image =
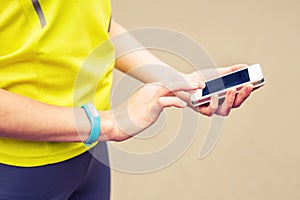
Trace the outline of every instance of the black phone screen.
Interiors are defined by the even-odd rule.
[[[202,96],[205,96],[222,90],[238,85],[245,83],[250,81],[249,73],[247,68],[234,73],[232,73],[228,75],[223,76],[219,78],[214,79],[207,82],[206,81],[206,86],[202,91]]]

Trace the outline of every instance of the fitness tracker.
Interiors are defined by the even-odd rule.
[[[94,105],[89,103],[82,106],[82,107],[85,111],[85,112],[88,117],[91,124],[91,129],[89,137],[84,143],[87,146],[89,146],[95,142],[98,141],[98,138],[100,134],[100,116],[97,110]]]

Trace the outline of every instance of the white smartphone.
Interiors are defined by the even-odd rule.
[[[225,97],[227,91],[231,88],[236,88],[238,94],[243,86],[250,83],[256,88],[261,87],[265,82],[261,68],[259,64],[256,64],[221,76],[217,78],[206,81],[206,85],[205,88],[197,90],[196,92],[191,95],[190,99],[192,106],[197,106],[205,104],[210,102],[211,96],[218,93],[219,98]]]

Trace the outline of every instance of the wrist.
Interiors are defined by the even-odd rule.
[[[107,111],[103,111],[99,112],[101,118],[101,122],[100,129],[101,134],[99,137],[99,141],[115,141],[117,137],[118,134],[119,136],[119,132],[118,130],[116,125],[115,127],[115,124],[113,114],[111,110]]]
[[[84,142],[85,145],[88,146],[92,145],[93,143],[97,142],[100,134],[100,123],[101,121],[100,116],[97,110],[93,104],[89,103],[87,104],[85,104],[81,107],[84,109],[85,113],[89,120],[91,128],[90,129],[89,137]]]
[[[106,141],[115,140],[117,134],[118,136],[118,130],[114,124],[113,116],[112,111],[101,111],[99,112],[101,120],[100,127],[100,132],[101,134],[99,136],[98,141]],[[82,108],[75,108],[74,113],[75,113],[76,125],[79,136],[81,142],[87,141],[89,137],[91,130],[91,124],[88,117],[85,112],[86,111]]]
[[[79,141],[82,142],[86,141],[88,139],[91,129],[91,125],[88,117],[85,112],[83,108],[74,108],[73,111],[74,112],[75,124],[77,131],[77,132],[79,136]]]

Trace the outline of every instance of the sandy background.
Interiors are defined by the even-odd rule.
[[[149,1],[133,0],[112,0],[114,19],[129,29],[148,26],[162,27],[176,30],[193,38],[203,45],[218,66],[226,66],[238,63],[260,63],[263,68],[267,82],[266,86],[252,95],[250,99],[240,108],[232,112],[230,116],[226,118],[221,138],[212,153],[204,160],[198,160],[199,149],[210,120],[203,117],[197,136],[188,151],[178,160],[170,166],[156,172],[140,175],[124,173],[116,170],[112,170],[112,200],[151,200],[155,199],[186,200],[202,199],[209,200],[263,200],[267,199],[278,200],[288,199],[293,200],[300,199],[300,138],[298,108],[300,98],[298,85],[300,50],[299,46],[300,38],[300,3],[296,0],[229,0],[225,1],[191,0],[187,1],[169,0],[153,0]],[[164,133],[147,141],[131,140],[118,145],[124,148],[138,152],[145,152],[153,150],[166,143],[173,133],[174,126],[167,125]],[[175,66],[184,70],[189,68],[180,59],[170,55],[162,55],[165,59]],[[176,124],[178,113],[169,109],[165,115],[166,123]],[[117,73],[116,78],[121,75]]]

